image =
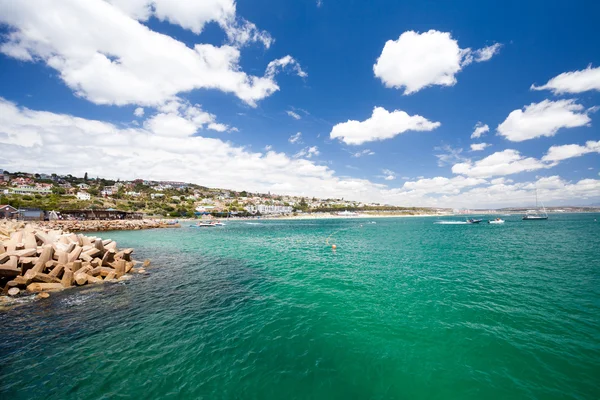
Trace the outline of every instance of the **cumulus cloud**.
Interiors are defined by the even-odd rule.
[[[144,108],[140,107],[137,107],[134,111],[134,115],[137,117],[143,117],[144,115]]]
[[[191,31],[198,35],[203,31],[205,25],[210,22],[216,22],[225,32],[231,44],[242,45],[253,42],[260,42],[268,49],[273,41],[269,33],[258,29],[254,24],[236,15],[236,5],[234,0],[184,1],[158,0],[107,0],[112,4],[120,9],[132,18],[142,21],[146,21],[152,16]]]
[[[394,171],[387,169],[383,169],[382,172],[384,174],[383,178],[384,180],[389,181],[396,179],[396,175],[394,172]]]
[[[63,82],[79,96],[98,104],[158,106],[174,98],[180,93],[198,89],[214,89],[233,94],[251,106],[279,90],[274,76],[285,67],[303,78],[307,75],[290,55],[268,63],[264,76],[247,75],[240,67],[240,52],[235,43],[218,47],[210,44],[196,44],[191,48],[170,36],[153,31],[138,21],[147,19],[151,15],[199,32],[206,23],[229,21],[235,13],[234,1],[185,2],[129,0],[108,2],[99,0],[64,0],[58,9],[54,3],[42,1],[0,2],[0,21],[11,28],[0,48],[0,52],[23,61],[36,62],[40,61],[58,72]],[[58,24],[48,15],[54,15],[65,23]]]
[[[519,142],[544,136],[553,136],[562,128],[571,128],[583,126],[588,126],[591,120],[587,114],[594,109],[585,110],[582,105],[576,103],[574,99],[553,101],[545,100],[539,103],[533,103],[521,109],[512,111],[508,116],[505,121],[498,126],[497,130],[500,135],[511,141]]]
[[[489,131],[489,126],[486,124],[481,123],[483,122],[477,122],[477,123],[474,128],[474,130],[471,136],[471,139],[479,138]]]
[[[297,132],[297,133],[289,137],[288,141],[293,144],[299,143],[298,144],[302,143],[301,137],[302,139],[302,134],[301,132]]]
[[[482,62],[488,60],[499,51],[501,45],[497,44],[473,51],[469,48],[461,49],[450,33],[433,30],[422,33],[407,30],[396,40],[388,40],[373,67],[374,73],[387,87],[400,89],[404,88],[405,96],[432,85],[453,86],[456,82],[456,74],[461,71],[463,67],[473,62]]]
[[[575,93],[579,93],[592,90],[600,91],[600,67],[592,68],[590,64],[586,69],[577,71],[565,72],[549,80],[545,85],[539,86],[532,85],[531,90],[551,90],[554,94]]]
[[[487,182],[483,177],[465,176],[425,178],[421,177],[395,189],[363,179],[338,177],[332,169],[305,158],[296,158],[274,151],[269,147],[263,152],[253,152],[222,140],[199,136],[162,136],[144,127],[121,128],[111,123],[19,107],[12,103],[0,98],[0,164],[10,170],[24,170],[49,173],[82,175],[86,170],[89,174],[115,179],[133,179],[137,178],[188,181],[210,187],[238,188],[242,180],[246,189],[252,191],[333,198],[348,198],[360,201],[412,206],[455,207],[494,207],[529,204],[536,184],[543,186],[539,194],[547,205],[555,203],[587,204],[600,200],[600,179],[584,179],[577,182],[569,182],[559,177],[533,182],[512,183],[508,180],[494,180]],[[186,116],[185,110],[179,109],[180,116]]]
[[[403,189],[424,195],[432,193],[439,194],[459,194],[463,188],[480,185],[486,183],[486,180],[479,178],[475,178],[460,176],[451,178],[441,177],[419,179],[418,181],[409,181],[404,183]]]
[[[542,161],[553,162],[561,161],[566,159],[578,157],[590,153],[600,153],[600,141],[587,141],[585,146],[574,144],[555,146],[550,147],[546,155],[542,156]]]
[[[330,133],[330,139],[338,139],[347,144],[354,145],[359,145],[370,141],[383,140],[392,138],[407,131],[430,131],[440,126],[440,122],[432,122],[419,115],[411,116],[405,112],[400,110],[396,110],[389,112],[385,109],[381,107],[375,107],[371,117],[364,121],[349,120],[349,121],[335,125]]]
[[[287,114],[291,117],[297,120],[301,119],[301,116],[293,111],[286,111]]]
[[[549,168],[555,165],[545,163],[535,158],[522,156],[517,150],[507,149],[506,150],[494,153],[476,162],[469,161],[460,163],[453,165],[452,169],[452,173],[464,175],[471,177],[488,178],[495,176],[500,176],[514,174],[526,171],[532,171],[540,169]]]
[[[490,146],[491,146],[490,144],[486,143],[475,143],[470,145],[471,151],[481,151]]]
[[[221,132],[225,131],[229,128],[226,124],[217,123],[214,115],[204,111],[197,105],[193,105],[186,103],[172,102],[162,108],[162,112],[160,112],[148,119],[144,123],[144,127],[151,132],[161,136],[172,137],[183,137],[193,135],[200,129],[205,128]]]

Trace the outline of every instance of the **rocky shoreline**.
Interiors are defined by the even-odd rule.
[[[99,231],[130,230],[152,229],[161,228],[178,228],[182,226],[175,221],[165,220],[143,219],[139,220],[58,220],[39,222],[35,225],[51,230],[60,230],[72,232],[93,232]]]
[[[0,221],[0,284],[2,296],[17,297],[26,294],[37,294],[37,298],[49,297],[48,292],[79,286],[124,280],[130,272],[145,273],[144,268],[150,264],[149,260],[144,261],[142,269],[134,267],[141,262],[132,259],[134,248],[119,249],[113,240],[73,233],[66,229],[66,225],[57,225],[53,223],[38,224],[12,221]],[[114,230],[114,224],[98,224],[96,228],[110,227]],[[85,223],[86,229],[81,230],[89,230],[91,225]],[[132,225],[118,224],[121,228]],[[108,222],[106,221],[84,221],[88,222]]]

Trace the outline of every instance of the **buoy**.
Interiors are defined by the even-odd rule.
[[[336,245],[334,244],[331,246],[334,251],[336,249]]]

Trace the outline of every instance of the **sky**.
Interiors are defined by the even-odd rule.
[[[316,0],[278,1],[189,0],[0,0],[0,169],[93,176],[125,180],[138,178],[190,182],[210,187],[413,206],[478,208],[533,205],[536,191],[545,205],[600,205],[600,24],[600,3],[589,1],[478,2]]]

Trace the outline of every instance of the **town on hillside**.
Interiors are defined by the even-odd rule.
[[[217,217],[254,217],[263,216],[270,217],[309,213],[329,213],[380,212],[410,214],[439,213],[449,211],[445,209],[402,207],[338,199],[320,199],[307,197],[257,193],[210,188],[184,182],[140,180],[127,181],[113,180],[97,177],[64,175],[20,172],[11,172],[0,169],[0,218],[20,217],[26,219],[64,218],[69,219],[106,219],[156,217],[191,218],[211,215]]]

